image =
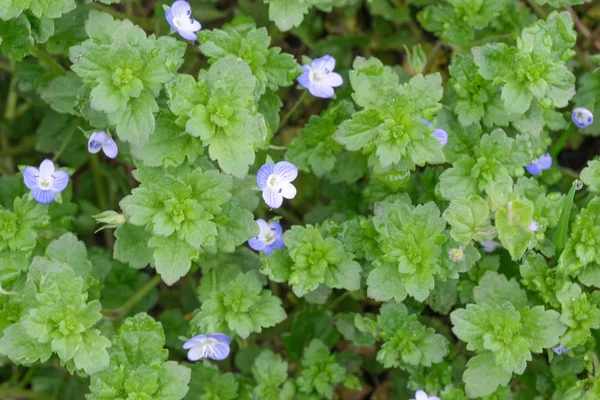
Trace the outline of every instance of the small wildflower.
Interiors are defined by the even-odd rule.
[[[107,210],[99,214],[91,216],[96,220],[97,223],[105,224],[95,232],[105,229],[113,229],[118,227],[124,223],[126,219],[124,215],[111,210]]]
[[[430,135],[435,137],[441,143],[442,147],[446,145],[448,141],[448,135],[446,131],[438,128],[434,130],[434,132]],[[421,121],[427,125],[433,128],[433,124],[429,121],[421,117]]]
[[[436,396],[428,396],[427,393],[422,390],[417,390],[415,394],[415,398],[409,400],[440,400],[440,398]]]
[[[191,16],[191,5],[186,1],[182,0],[178,0],[173,3],[171,7],[167,8],[165,14],[166,19],[170,26],[176,31],[185,39],[193,41],[197,40],[196,32],[202,28],[201,24],[193,19]]]
[[[183,349],[189,350],[187,356],[190,361],[197,361],[203,358],[209,358],[220,361],[228,357],[230,350],[229,345],[231,341],[230,337],[225,334],[218,333],[214,334],[198,335],[186,341],[183,345]]]
[[[97,131],[92,134],[88,142],[88,151],[93,154],[97,153],[102,149],[105,155],[113,160],[118,154],[118,148],[116,142],[104,131]]]
[[[257,184],[259,189],[263,191],[263,200],[272,208],[279,208],[282,204],[283,198],[292,199],[296,196],[296,188],[291,183],[298,176],[298,170],[296,166],[286,161],[283,161],[276,164],[268,163],[263,165],[259,170],[257,176]]]
[[[266,254],[272,254],[274,248],[283,249],[284,245],[282,237],[282,226],[277,222],[268,223],[262,219],[257,219],[256,222],[259,227],[260,231],[259,235],[253,238],[248,241],[249,246],[254,250],[258,251],[262,251]]]
[[[561,345],[560,346],[552,348],[552,349],[555,354],[560,355],[564,354],[568,352],[568,349]]]
[[[529,230],[533,232],[536,232],[539,228],[539,227],[538,223],[534,220],[532,220],[529,225]]]
[[[313,96],[321,98],[331,98],[334,94],[334,88],[343,85],[343,79],[339,74],[334,72],[336,61],[333,57],[326,55],[322,57],[314,59],[311,65],[305,65],[302,67],[304,72],[297,79],[300,85],[309,90],[309,91]]]
[[[448,255],[450,259],[454,262],[464,261],[464,253],[463,249],[459,247],[460,248],[453,248],[449,250]]]
[[[585,128],[593,123],[593,116],[592,112],[587,109],[582,107],[578,107],[573,110],[572,115],[572,120],[577,127],[581,128]]]
[[[502,247],[501,243],[498,242],[494,240],[483,240],[479,242],[482,247],[484,252],[488,253],[492,253],[493,252],[498,248]]]
[[[55,197],[56,193],[62,192],[67,187],[69,180],[69,175],[64,171],[56,171],[54,163],[50,159],[45,159],[40,165],[39,169],[31,166],[27,167],[23,173],[25,186],[30,189],[35,200],[42,204],[49,204]]]
[[[552,165],[552,158],[549,153],[545,153],[545,154],[538,158],[534,160],[529,164],[525,167],[530,174],[535,175],[539,175],[543,171],[549,169]]]

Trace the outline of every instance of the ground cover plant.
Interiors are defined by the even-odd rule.
[[[0,399],[115,400],[243,399],[600,400],[600,274],[600,3],[584,0],[57,0],[2,0],[0,12]]]

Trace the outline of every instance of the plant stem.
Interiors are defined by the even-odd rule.
[[[349,296],[350,296],[351,292],[349,291],[347,291],[341,295],[334,300],[330,303],[329,308],[334,309],[346,298]]]
[[[551,148],[550,152],[549,152],[553,159],[555,159],[562,149],[570,137],[576,129],[576,125],[573,125],[565,131],[563,133],[556,142]]]
[[[62,75],[65,75],[67,71],[63,66],[58,63],[46,53],[37,47],[32,48],[32,55],[33,55],[46,65],[53,71],[58,73]]]
[[[54,162],[56,162],[64,151],[72,139],[75,133],[76,129],[71,129],[71,131],[66,138],[59,149],[55,154],[52,160]]]
[[[35,392],[19,389],[4,388],[0,388],[0,398],[5,399],[32,399],[49,400],[53,400],[52,396],[45,393]]]
[[[216,269],[214,268],[212,268],[211,273],[212,291],[213,292],[215,292],[217,288],[217,282]]]
[[[429,56],[427,58],[427,62],[422,71],[423,75],[426,75],[432,67],[434,63],[437,58],[438,54],[441,50],[443,45],[443,41],[442,39],[438,39],[431,51]]]
[[[281,150],[283,151],[287,149],[286,146],[269,145],[268,148],[268,149],[277,150]]]
[[[303,101],[307,95],[308,91],[306,89],[299,98],[296,103],[287,113],[282,119],[279,125],[280,125],[281,128],[289,119],[294,113]]]
[[[526,0],[529,5],[535,12],[539,17],[545,20],[548,16],[548,13],[539,5],[534,1],[536,0]]]
[[[104,183],[103,183],[99,164],[98,160],[97,155],[91,154],[89,156],[89,162],[95,186],[98,199],[99,206],[102,211],[108,210],[108,204],[105,189]],[[103,233],[106,243],[109,248],[112,248],[114,240],[111,229],[104,229]]]
[[[118,319],[124,316],[145,296],[161,282],[161,277],[157,274],[149,281],[137,292],[133,296],[117,309],[112,309],[102,310],[103,314],[108,316],[112,319]]]
[[[18,98],[16,90],[16,79],[14,75],[11,76],[4,114],[4,120],[10,124],[15,118],[15,114]],[[6,173],[9,174],[14,170],[12,156],[10,156],[11,148],[10,142],[5,128],[0,127],[0,145],[8,155],[4,157],[2,165],[6,167]],[[11,70],[14,70],[16,65],[14,61],[11,61],[10,66]]]
[[[19,383],[19,388],[24,389],[29,383],[37,371],[37,366],[34,365],[28,369]]]

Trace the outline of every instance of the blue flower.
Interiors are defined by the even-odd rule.
[[[488,253],[492,253],[493,252],[498,248],[502,247],[501,243],[498,242],[494,240],[481,240],[479,242],[482,247],[484,252]]]
[[[546,153],[539,158],[534,160],[529,164],[525,167],[528,172],[533,175],[538,175],[544,170],[549,169],[552,165],[552,158],[549,153]]]
[[[191,8],[188,2],[183,0],[177,0],[166,10],[165,15],[167,21],[173,29],[179,33],[184,38],[188,40],[196,41],[197,37],[196,32],[202,28],[201,24],[193,19],[191,16]]]
[[[257,176],[257,184],[259,189],[263,191],[263,198],[266,204],[273,208],[279,208],[282,204],[283,198],[292,199],[296,196],[296,188],[290,183],[296,179],[298,174],[298,170],[296,166],[286,161],[283,161],[276,164],[268,163],[263,165],[259,170]]]
[[[561,355],[568,352],[568,349],[561,345],[560,346],[552,348],[553,352],[557,354],[557,355]]]
[[[585,128],[593,123],[593,116],[592,112],[587,109],[582,107],[578,107],[573,110],[572,115],[572,120],[577,127],[581,128]]]
[[[428,396],[427,393],[422,390],[417,390],[415,394],[415,398],[410,400],[440,400],[440,398],[436,396]]]
[[[189,350],[187,356],[190,361],[197,361],[203,358],[209,358],[220,361],[228,357],[230,350],[229,345],[231,341],[230,337],[224,334],[218,333],[214,334],[198,335],[186,341],[183,345],[183,349]]]
[[[446,131],[438,128],[439,129],[435,129],[431,136],[434,136],[441,143],[442,147],[446,145],[448,141],[448,135]],[[433,124],[429,121],[423,118],[419,119],[427,125],[432,128],[433,128]]]
[[[67,187],[69,180],[69,175],[64,171],[56,171],[54,163],[50,159],[45,159],[40,165],[39,169],[31,166],[27,167],[23,173],[25,186],[31,190],[33,197],[38,203],[46,204],[50,203],[55,197],[56,193],[62,192]]]
[[[104,131],[93,132],[88,142],[88,151],[93,154],[97,153],[102,149],[105,155],[113,160],[118,154],[118,149],[117,145],[113,139]]]
[[[282,237],[282,226],[277,222],[271,222],[269,225],[264,219],[257,219],[256,222],[258,224],[260,231],[259,235],[253,238],[248,241],[249,246],[254,250],[258,251],[262,251],[266,254],[272,254],[274,248],[283,249],[284,245]]]
[[[321,98],[331,98],[334,94],[334,88],[343,85],[343,79],[339,74],[334,72],[336,61],[333,57],[326,55],[322,57],[314,59],[311,65],[305,65],[302,67],[304,72],[297,79],[301,86],[309,90],[309,91],[313,96]]]

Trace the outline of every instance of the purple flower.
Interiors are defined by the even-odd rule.
[[[188,2],[183,0],[177,0],[166,10],[165,15],[167,21],[173,29],[179,33],[184,38],[188,40],[196,41],[197,37],[196,32],[202,28],[201,24],[193,19],[191,16],[191,8]]]
[[[537,159],[535,159],[529,164],[525,167],[528,172],[533,175],[538,175],[544,170],[549,169],[552,165],[552,158],[549,153],[546,153]]]
[[[448,135],[446,131],[438,128],[439,129],[435,129],[431,136],[434,136],[441,143],[442,147],[446,145],[448,141]],[[432,128],[433,128],[433,124],[429,121],[423,118],[419,119],[427,125]]]
[[[552,348],[553,352],[557,354],[557,355],[561,355],[568,352],[568,349],[561,345],[560,346]]]
[[[529,230],[533,232],[536,232],[539,228],[539,227],[538,223],[534,220],[532,220],[529,225]]]
[[[290,183],[296,179],[298,174],[298,170],[296,166],[289,162],[283,161],[276,164],[268,163],[263,165],[259,170],[257,176],[257,184],[259,189],[263,191],[263,198],[266,204],[273,208],[279,208],[282,204],[283,198],[292,199],[296,196],[296,188]]]
[[[273,254],[273,248],[283,249],[284,245],[282,237],[282,226],[277,222],[272,222],[268,224],[264,219],[257,219],[256,222],[258,224],[260,231],[259,235],[253,238],[248,241],[249,246],[254,250],[258,251],[262,251],[266,254]]]
[[[197,361],[203,358],[209,358],[220,361],[228,357],[230,350],[229,345],[231,341],[230,337],[225,334],[218,333],[214,334],[198,335],[186,341],[183,345],[183,349],[189,350],[187,356],[190,361]]]
[[[105,155],[113,160],[118,154],[118,149],[117,145],[113,139],[104,131],[93,132],[88,142],[88,151],[93,154],[97,153],[102,149]]]
[[[333,57],[326,55],[322,57],[314,59],[311,65],[305,65],[302,67],[304,72],[297,79],[301,86],[309,90],[309,91],[313,96],[321,98],[331,98],[334,94],[334,88],[343,85],[343,79],[339,74],[334,72],[336,61]]]
[[[593,116],[592,112],[587,109],[582,107],[578,107],[573,110],[572,115],[572,120],[577,127],[581,128],[585,128],[593,123]]]
[[[498,242],[494,240],[481,240],[483,241],[479,241],[479,242],[482,247],[484,252],[488,253],[492,253],[493,252],[498,248],[502,247],[501,243]]]
[[[33,197],[38,203],[46,204],[50,203],[55,197],[56,193],[62,192],[67,187],[69,180],[69,175],[64,171],[56,171],[54,163],[50,159],[45,159],[40,165],[39,169],[31,166],[27,167],[23,173],[25,186],[31,190]]]
[[[428,396],[427,393],[422,390],[417,390],[415,394],[415,398],[410,400],[440,400],[440,398],[436,396]]]

